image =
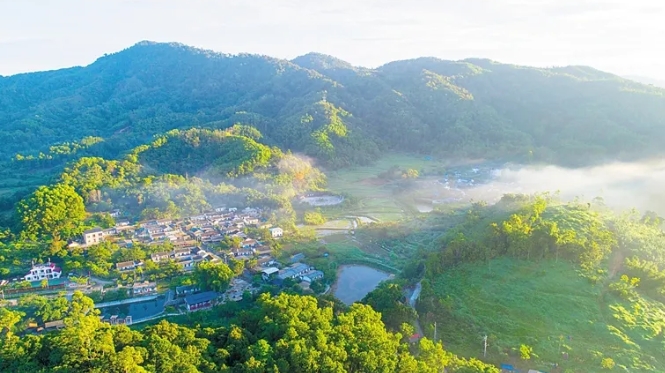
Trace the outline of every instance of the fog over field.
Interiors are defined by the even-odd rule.
[[[582,200],[589,201],[597,197],[601,197],[608,206],[618,209],[628,209],[635,208],[643,212],[649,210],[654,211],[661,215],[665,215],[665,165],[665,160],[656,160],[639,163],[613,163],[588,168],[570,169],[554,166],[511,166],[495,171],[495,179],[489,183],[472,189],[466,193],[472,195],[495,195],[507,193],[514,193],[559,192],[562,199],[568,200],[578,197]]]

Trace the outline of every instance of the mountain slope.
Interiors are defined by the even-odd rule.
[[[51,157],[48,147],[57,143],[79,141],[88,135],[104,138],[86,151],[93,155],[114,157],[171,129],[199,126],[224,129],[238,122],[254,126],[264,134],[268,143],[312,155],[334,168],[370,161],[381,151],[404,151],[455,157],[497,157],[522,161],[530,159],[577,166],[615,158],[628,159],[657,155],[665,138],[665,90],[639,84],[586,67],[543,69],[506,65],[483,59],[450,61],[428,58],[393,62],[373,70],[355,66],[330,56],[310,54],[288,61],[254,55],[232,56],[175,44],[142,42],[123,51],[104,56],[89,66],[0,78],[0,141],[7,145],[0,152],[1,158],[8,159],[16,154]]]
[[[644,84],[651,85],[662,88],[665,88],[665,80],[660,79],[656,79],[648,77],[640,76],[627,76],[624,78],[638,82]]]

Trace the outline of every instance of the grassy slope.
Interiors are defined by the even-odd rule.
[[[537,263],[502,259],[491,262],[491,272],[486,264],[467,264],[450,271],[435,280],[432,285],[438,297],[447,299],[451,311],[447,319],[438,321],[438,334],[450,351],[466,356],[482,357],[482,335],[490,335],[490,346],[487,359],[493,363],[510,362],[522,368],[539,368],[546,371],[601,372],[600,360],[610,356],[617,364],[614,370],[635,372],[665,371],[665,346],[662,333],[665,327],[665,306],[640,298],[641,311],[636,311],[632,306],[606,292],[605,284],[594,285],[578,275],[574,268],[566,263],[545,262]],[[522,344],[532,346],[537,357],[527,363],[506,352]],[[560,363],[560,370],[554,370],[548,363]],[[569,352],[569,361],[560,357],[563,351]]]

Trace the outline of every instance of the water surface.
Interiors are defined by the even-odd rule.
[[[339,268],[338,277],[334,287],[335,288],[334,295],[345,304],[349,305],[364,298],[370,292],[376,288],[380,282],[389,278],[390,274],[367,266],[359,265],[344,265]]]
[[[114,315],[124,316],[131,315],[134,320],[138,320],[156,315],[164,311],[164,308],[166,299],[163,297],[159,297],[153,300],[121,305],[105,307],[101,309],[102,316],[103,315],[109,316]]]

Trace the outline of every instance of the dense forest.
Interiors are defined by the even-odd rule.
[[[485,158],[579,166],[614,160],[631,160],[659,155],[665,136],[665,89],[638,83],[586,67],[534,68],[502,64],[482,59],[451,61],[429,58],[392,62],[375,69],[358,68],[334,57],[313,53],[289,61],[249,54],[228,55],[172,43],[141,42],[122,51],[103,56],[89,66],[0,77],[0,139],[5,145],[0,151],[0,220],[6,220],[14,204],[40,186],[52,182],[67,164],[82,157],[121,158],[139,146],[172,138],[168,131],[189,129],[226,130],[238,123],[253,127],[261,132],[263,145],[313,157],[319,166],[331,169],[369,163],[388,152],[402,152],[454,159]],[[267,157],[266,149],[257,149],[256,157]],[[143,156],[146,161],[158,162],[148,152]],[[229,146],[236,140],[225,138]],[[236,142],[235,147],[251,145]]]
[[[474,359],[468,360],[462,359],[444,350],[442,344],[423,339],[416,345],[409,345],[407,336],[386,330],[379,313],[364,305],[356,304],[347,309],[335,302],[303,296],[282,294],[275,297],[265,294],[246,310],[239,310],[234,317],[200,320],[193,326],[175,324],[164,321],[139,331],[123,326],[111,326],[100,321],[92,300],[76,291],[71,302],[59,302],[66,327],[61,331],[44,335],[31,335],[21,338],[14,334],[24,314],[0,307],[0,371],[25,372],[85,372],[126,373],[157,372],[161,373],[202,372],[256,373],[301,372],[380,372],[384,373],[441,372],[444,368],[450,373],[497,373],[498,369]]]
[[[507,65],[480,59],[450,61],[428,58],[393,62],[375,69],[358,68],[329,56],[311,54],[288,61],[254,55],[227,55],[174,44],[143,42],[120,52],[107,55],[88,66],[0,78],[0,122],[4,124],[0,139],[5,145],[0,154],[5,159],[53,164],[79,153],[113,158],[169,130],[196,126],[225,128],[239,122],[254,126],[265,135],[267,143],[312,155],[334,167],[367,162],[380,151],[397,150],[462,157],[501,157],[523,160],[529,159],[576,165],[598,162],[610,157],[626,159],[657,154],[665,137],[665,91],[585,67],[541,69]]]

